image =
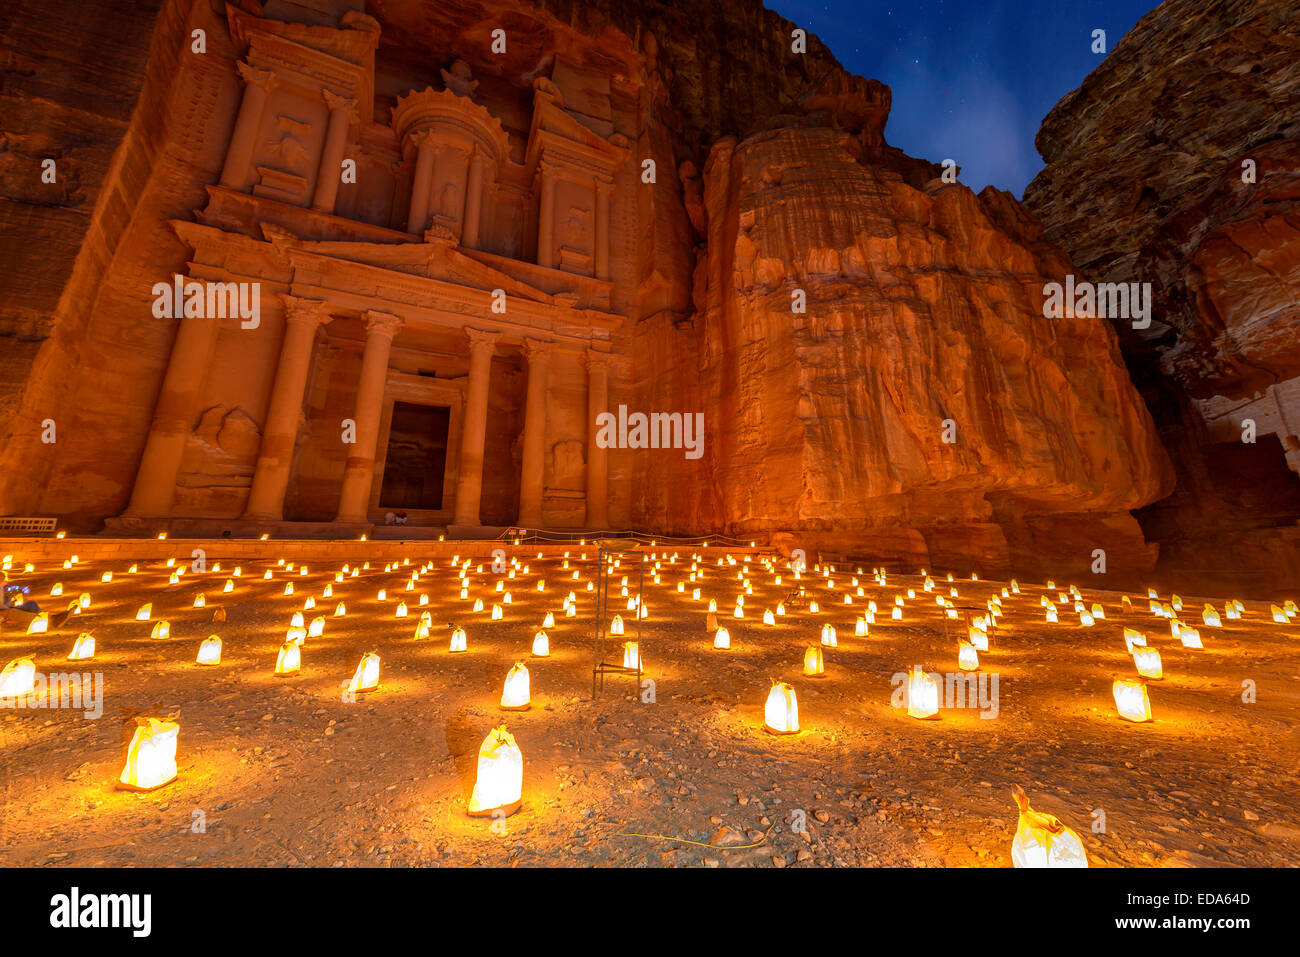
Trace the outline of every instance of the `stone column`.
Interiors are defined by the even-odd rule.
[[[554,238],[554,213],[556,186],[555,172],[544,163],[541,170],[542,181],[541,194],[539,206],[538,264],[548,267],[554,267],[555,261],[553,244]]]
[[[407,222],[407,232],[413,235],[422,236],[428,224],[430,194],[432,185],[434,158],[434,145],[429,131],[413,134],[412,140],[417,146],[417,154]]]
[[[542,527],[542,506],[549,371],[552,353],[551,343],[527,339],[524,344],[529,366],[526,400],[518,525],[528,528]]]
[[[597,179],[595,186],[595,247],[594,254],[596,279],[609,280],[609,250],[610,236],[609,221],[610,209],[609,205],[611,186]]]
[[[374,462],[392,342],[403,321],[398,317],[384,312],[368,311],[364,314],[366,319],[366,338],[353,418],[355,423],[355,442],[349,449],[336,521],[344,523],[366,523],[374,469]]]
[[[329,120],[314,192],[312,209],[333,214],[341,179],[341,169],[349,128],[358,116],[356,101],[324,89],[323,96],[329,108]]]
[[[218,320],[195,316],[181,317],[149,432],[138,470],[130,501],[123,515],[141,517],[164,516],[170,512],[184,448],[193,428],[199,395],[211,357],[218,330]]]
[[[589,529],[598,530],[608,527],[607,472],[607,450],[597,444],[596,437],[599,430],[596,424],[597,416],[603,412],[609,412],[608,399],[608,354],[588,349],[586,355],[588,377],[586,504],[586,524]]]
[[[251,165],[269,93],[275,84],[276,78],[272,71],[254,68],[242,60],[235,65],[246,83],[243,97],[221,175],[220,185],[242,191],[248,184]]]
[[[471,249],[478,247],[484,184],[484,169],[486,162],[482,154],[476,151],[470,160],[467,182],[466,207],[461,238],[461,245]]]
[[[284,334],[276,373],[268,406],[256,468],[243,517],[251,520],[280,522],[283,518],[283,508],[297,437],[301,411],[317,330],[331,319],[325,302],[282,296],[285,308]]]
[[[465,332],[469,340],[470,358],[469,381],[462,435],[453,525],[480,525],[479,509],[481,497],[491,360],[499,333],[466,328]]]

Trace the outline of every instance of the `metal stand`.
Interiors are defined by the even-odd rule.
[[[593,639],[593,674],[592,699],[603,689],[605,674],[627,675],[635,678],[637,691],[641,690],[641,661],[643,652],[641,607],[644,603],[644,557],[641,543],[630,539],[602,539],[592,542],[597,548],[598,576],[596,592],[597,603]],[[638,580],[637,595],[641,598],[635,613],[635,639],[637,643],[637,665],[635,669],[622,665],[622,642],[612,642],[608,635],[608,629],[614,615],[610,610],[610,558],[621,559],[625,556],[634,557],[638,564]],[[606,661],[607,646],[612,644],[619,654],[617,662]],[[628,638],[626,626],[623,639]]]

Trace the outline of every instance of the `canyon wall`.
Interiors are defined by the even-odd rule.
[[[40,493],[54,459],[41,444],[42,422],[72,400],[77,370],[86,361],[82,349],[98,289],[130,224],[140,188],[149,177],[155,151],[162,142],[161,109],[166,97],[165,76],[172,58],[156,44],[160,35],[179,32],[179,23],[157,31],[163,2],[52,0],[44,3],[12,3],[0,8],[0,179],[0,514],[30,514],[41,508]],[[127,405],[134,401],[130,387],[123,389],[120,400]],[[76,512],[71,502],[60,513]]]
[[[1045,119],[1035,142],[1047,165],[1025,191],[1024,204],[1046,227],[1046,236],[1068,250],[1081,274],[1092,280],[1152,283],[1155,322],[1140,334],[1123,322],[1119,329],[1127,363],[1159,426],[1178,473],[1174,495],[1137,513],[1146,535],[1161,545],[1161,578],[1188,586],[1277,588],[1300,580],[1300,272],[1300,18],[1288,0],[1169,0],[1141,20],[1076,91],[1064,98]]]
[[[854,137],[839,128],[794,126],[716,143],[703,173],[708,246],[701,260],[691,344],[672,379],[647,382],[652,407],[673,403],[693,379],[714,432],[695,478],[682,481],[670,471],[647,476],[646,525],[716,526],[743,536],[788,532],[790,541],[845,554],[861,550],[900,560],[978,555],[983,568],[1043,570],[1088,567],[1097,547],[1118,567],[1132,569],[1153,558],[1127,511],[1164,494],[1169,482],[1166,460],[1122,365],[1113,333],[1097,319],[1042,319],[1042,284],[1070,270],[1068,262],[1008,195],[991,189],[979,194],[935,179],[917,189],[902,170],[880,159],[859,160]],[[697,500],[684,512],[681,489],[690,487]],[[791,308],[798,294],[806,295],[806,313]]]
[[[887,145],[888,87],[844,72],[815,36],[804,53],[791,52],[792,25],[751,1],[703,5],[689,12],[656,0],[543,0],[531,5],[420,0],[246,0],[240,7],[256,15],[333,28],[362,10],[379,23],[371,140],[379,154],[397,97],[439,81],[437,71],[463,58],[516,151],[528,129],[533,80],[547,77],[564,88],[570,114],[594,130],[607,126],[628,140],[636,174],[652,159],[656,175],[616,183],[616,283],[610,309],[627,320],[614,336],[609,400],[638,411],[704,412],[704,451],[614,449],[609,454],[610,522],[617,526],[686,534],[725,534],[818,552],[959,570],[1086,574],[1103,550],[1111,580],[1137,581],[1157,557],[1130,512],[1167,496],[1174,477],[1145,406],[1126,373],[1115,333],[1102,319],[1044,319],[1041,287],[1073,270],[1069,258],[1008,194],[942,181],[939,168]],[[58,514],[69,526],[93,531],[127,502],[171,345],[169,326],[139,322],[154,276],[184,270],[191,252],[168,223],[193,221],[217,177],[240,99],[223,5],[169,0],[156,11],[149,39],[124,35],[137,68],[113,79],[134,106],[127,129],[84,127],[99,157],[83,170],[82,222],[36,224],[29,240],[38,250],[48,236],[81,251],[75,266],[44,277],[25,333],[33,364],[14,366],[0,449],[0,514]],[[56,56],[82,29],[73,17],[67,32],[32,40],[47,86],[67,83]],[[304,518],[325,517],[322,475],[304,478],[289,500]],[[341,214],[389,228],[389,206],[342,193]],[[585,84],[606,90],[610,116],[583,115]],[[196,27],[210,37],[207,60],[182,56]],[[57,446],[41,444],[37,424],[50,415],[62,424]],[[44,128],[43,106],[18,113],[26,137]],[[48,5],[21,2],[6,9],[15,18],[34,17]],[[194,423],[196,442],[221,431],[202,418]],[[507,52],[490,52],[495,29],[508,32]],[[253,449],[260,412],[242,426]],[[5,294],[32,281],[9,274]],[[525,257],[527,242],[499,252]],[[520,425],[512,407],[496,419]],[[582,455],[566,438],[566,462]]]

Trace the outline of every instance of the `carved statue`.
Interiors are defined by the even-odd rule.
[[[277,127],[280,132],[280,139],[274,149],[286,170],[294,172],[304,172],[310,165],[310,160],[301,140],[310,132],[311,125],[280,114],[277,118]]]
[[[589,230],[590,210],[572,206],[562,223],[561,230],[561,243],[575,249],[586,248],[586,238]]]
[[[438,209],[440,214],[449,218],[454,218],[457,211],[457,186],[454,182],[448,181],[443,186],[439,194]]]
[[[473,79],[471,69],[463,59],[456,59],[451,65],[450,70],[440,70],[445,88],[458,96],[472,98],[479,83]]]

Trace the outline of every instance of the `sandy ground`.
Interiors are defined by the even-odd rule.
[[[1109,616],[1086,630],[1063,605],[1060,626],[1043,623],[1040,585],[1023,584],[980,663],[998,678],[998,717],[953,707],[924,722],[891,707],[891,676],[914,664],[955,673],[959,623],[947,624],[917,575],[891,575],[886,588],[861,575],[865,596],[841,605],[853,569],[838,568],[833,593],[811,571],[803,581],[821,600],[820,614],[794,608],[772,628],[760,620],[790,590],[752,561],[746,619],[731,618],[740,566],[706,564],[700,603],[675,588],[689,574],[689,549],[647,589],[642,651],[654,701],[626,677],[610,677],[600,698],[591,700],[594,550],[573,583],[558,559],[537,561],[527,547],[512,549],[531,569],[510,585],[514,600],[499,623],[455,598],[455,573],[443,558],[407,593],[403,584],[425,559],[413,546],[410,566],[384,573],[382,563],[320,595],[334,568],[260,576],[274,561],[246,564],[233,594],[220,593],[230,567],[168,583],[164,564],[55,567],[19,577],[50,610],[86,590],[92,607],[49,635],[29,637],[9,623],[0,632],[0,662],[32,653],[41,672],[101,672],[104,716],[95,721],[74,710],[0,710],[0,863],[12,866],[302,865],[311,866],[626,865],[635,866],[1008,866],[1017,815],[1009,788],[1023,785],[1037,809],[1055,814],[1082,835],[1092,866],[1294,866],[1300,863],[1300,734],[1300,622],[1273,624],[1266,603],[1248,602],[1244,620],[1201,630],[1205,650],[1185,650],[1137,594],[1133,615],[1120,615],[1120,594],[1081,587]],[[116,790],[124,728],[135,714],[179,711],[178,780],[147,795]],[[500,722],[515,735],[525,759],[523,807],[502,825],[465,815],[480,742]],[[1149,683],[1154,723],[1135,725],[1115,715],[1111,679],[1135,675],[1120,632],[1125,624],[1143,630],[1164,658],[1165,679]],[[301,675],[275,679],[271,670],[290,617],[312,595],[326,617],[342,599],[349,613],[306,642]],[[798,692],[802,732],[781,738],[763,731],[763,705],[772,679],[789,680]],[[504,715],[497,706],[504,677],[514,661],[525,661],[532,676],[532,710]],[[381,690],[347,703],[341,686],[370,649],[382,655]],[[838,648],[826,649],[827,677],[802,678],[802,655],[827,621],[838,627]],[[707,598],[716,597],[733,649],[715,650],[704,626]],[[975,608],[1006,584],[957,579],[959,608]],[[172,638],[154,641],[133,614],[147,600],[172,625]],[[557,612],[549,659],[529,658],[532,635],[548,610]],[[193,664],[199,641],[214,632],[224,639],[224,661],[213,669]],[[93,631],[99,648],[94,662],[64,663],[75,635]],[[429,594],[434,638],[412,640],[420,593]],[[851,623],[873,597],[881,608],[869,637],[855,639]],[[486,565],[470,590],[492,607],[496,577]],[[449,654],[447,622],[467,628],[469,653]],[[893,595],[917,589],[901,623],[887,618]],[[579,618],[558,614],[569,588],[578,591]],[[1186,596],[1185,620],[1199,625],[1202,597]],[[412,617],[393,619],[400,599],[410,601]],[[1255,683],[1257,702],[1241,700],[1246,679]],[[64,599],[45,598],[54,581],[64,583]],[[227,610],[227,622],[210,622],[216,605]],[[200,590],[209,607],[189,607]]]

